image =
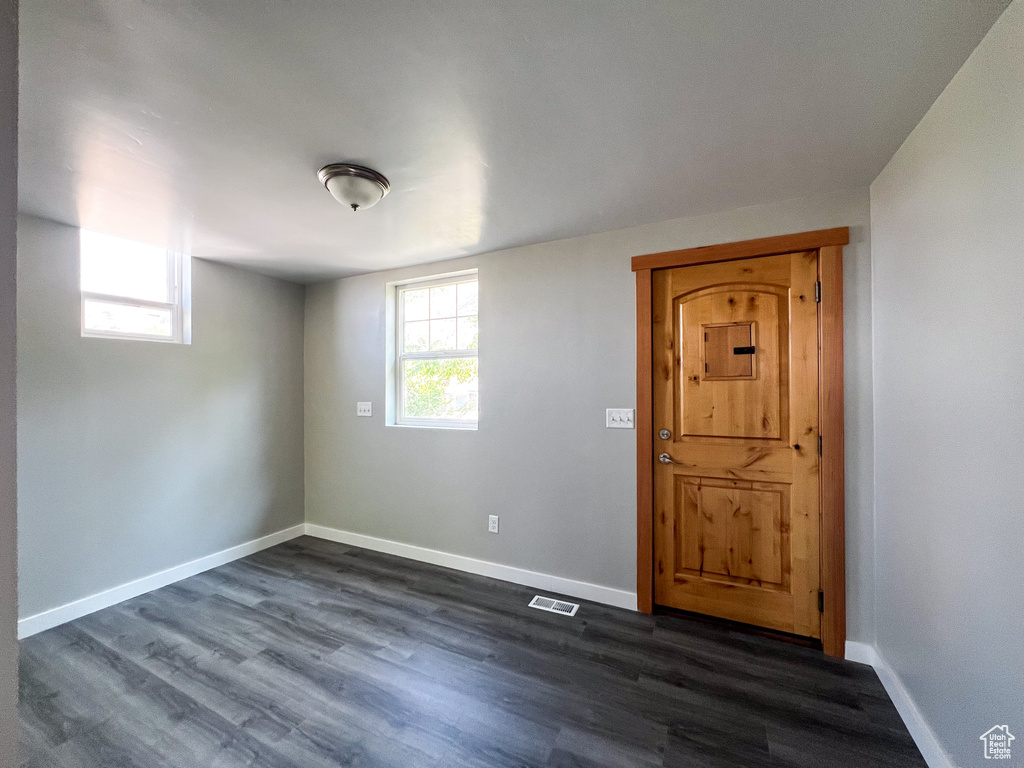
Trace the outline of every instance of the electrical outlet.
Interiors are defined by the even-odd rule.
[[[372,417],[372,402],[357,402],[357,417]]]
[[[489,515],[488,522],[488,529],[489,533],[499,534],[499,515]]]
[[[634,409],[606,409],[606,428],[634,429]]]

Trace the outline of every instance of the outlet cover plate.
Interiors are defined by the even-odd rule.
[[[606,410],[606,428],[635,429],[634,418],[634,409],[615,409],[611,408]]]
[[[488,531],[495,534],[499,533],[499,515],[489,515],[488,522]]]
[[[357,411],[356,415],[359,417],[372,417],[372,402],[357,402]]]

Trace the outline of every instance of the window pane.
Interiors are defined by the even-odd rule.
[[[459,316],[466,316],[478,314],[478,284],[475,280],[474,282],[462,283],[457,285],[457,292],[458,298],[457,303]]]
[[[167,309],[129,306],[92,300],[84,300],[84,330],[91,331],[113,332],[167,338],[172,338],[173,334],[172,312]]]
[[[405,322],[404,348],[405,352],[414,352],[425,351],[428,349],[429,321]]]
[[[419,290],[407,290],[403,292],[404,300],[404,320],[409,321],[425,320],[428,319],[429,303],[429,289],[421,289]]]
[[[430,316],[432,319],[437,318],[448,318],[456,316],[456,285],[444,285],[430,288]]]
[[[404,362],[404,416],[408,418],[461,420],[476,421],[478,417],[478,363],[476,358],[451,358],[440,360],[408,360]]]
[[[477,316],[472,317],[460,317],[457,321],[457,337],[458,349],[476,349],[478,346]]]
[[[86,292],[161,302],[172,302],[168,271],[168,256],[165,249],[125,240],[81,229],[80,236],[80,247],[81,289]]]
[[[430,348],[432,351],[456,349],[457,331],[456,319],[430,320]]]

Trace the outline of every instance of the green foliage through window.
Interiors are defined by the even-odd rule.
[[[478,362],[476,358],[444,358],[432,359],[406,360],[404,376],[405,394],[405,417],[412,418],[461,419],[476,419],[478,400],[477,384],[478,374]]]

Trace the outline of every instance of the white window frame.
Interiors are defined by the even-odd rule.
[[[79,290],[81,294],[80,313],[81,337],[145,341],[162,343],[191,344],[191,322],[190,303],[191,266],[189,256],[167,249],[166,254],[166,266],[168,274],[168,284],[171,288],[171,302],[160,302]],[[170,310],[172,322],[172,333],[170,337],[164,337],[153,335],[87,329],[85,323],[85,304],[89,300],[138,308],[156,308]]]
[[[478,271],[474,269],[443,275],[438,275],[391,284],[394,311],[389,314],[396,319],[393,338],[393,354],[388,356],[393,360],[393,375],[389,376],[393,383],[389,399],[394,405],[394,411],[387,420],[389,426],[467,430],[477,430],[479,420],[455,419],[413,418],[404,417],[404,364],[405,360],[428,359],[475,358],[479,361],[478,349],[466,350],[427,351],[404,353],[404,300],[403,295],[406,290],[416,290],[452,284],[475,282],[479,285]],[[478,294],[477,318],[480,311]]]

